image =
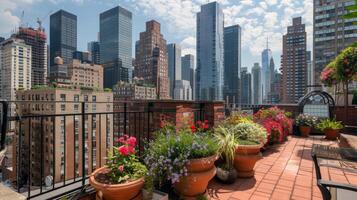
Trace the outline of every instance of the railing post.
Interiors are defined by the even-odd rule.
[[[82,114],[81,112],[82,118],[82,187],[86,186],[85,185],[85,102],[82,102],[81,104],[82,110]]]
[[[6,134],[8,122],[8,102],[4,101],[1,101],[2,107],[2,116],[1,133],[1,141],[0,148],[1,148],[0,150],[3,150],[5,148],[5,144]]]
[[[127,102],[124,102],[124,122],[123,127],[124,125],[123,129],[124,127],[123,133],[124,135],[127,134],[126,128],[127,124]]]

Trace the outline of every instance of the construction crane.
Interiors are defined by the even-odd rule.
[[[24,9],[21,14],[19,27],[23,27],[24,13]]]
[[[48,12],[45,16],[40,19],[38,16],[37,21],[37,22],[39,26],[39,29],[42,30],[43,30],[42,25],[42,24],[46,17],[47,17],[54,11],[52,10]]]

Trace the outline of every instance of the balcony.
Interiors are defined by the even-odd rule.
[[[79,111],[55,112],[47,112],[45,109],[44,114],[35,114],[18,110],[14,113],[2,112],[2,133],[6,133],[8,138],[5,144],[7,151],[2,170],[3,182],[15,192],[29,199],[60,199],[64,197],[93,198],[94,191],[89,185],[88,179],[91,171],[106,164],[107,150],[114,146],[118,146],[117,140],[120,135],[127,134],[138,138],[138,156],[142,156],[148,140],[152,138],[152,133],[159,129],[164,121],[169,121],[179,126],[183,123],[182,118],[193,115],[194,121],[207,120],[211,126],[216,125],[238,107],[217,102],[167,101],[145,101],[113,102],[115,110],[107,111],[105,105],[109,102],[94,102],[97,106],[96,112],[90,112],[85,109],[90,102],[82,102]],[[320,135],[315,135],[308,138],[301,138],[293,135],[289,137],[287,142],[270,146],[263,152],[263,159],[259,160],[255,167],[255,178],[239,179],[232,185],[224,185],[214,180],[209,183],[208,193],[212,199],[322,199],[321,194],[316,184],[316,178],[311,155],[312,144],[324,144],[337,147],[337,142],[324,140]],[[330,111],[337,120],[343,120],[347,126],[344,132],[356,133],[357,119],[357,107],[349,107],[349,118],[344,120],[344,109],[337,106]],[[345,183],[357,185],[357,175],[328,168],[322,169],[324,177],[328,177],[333,181],[341,181]],[[271,107],[273,105],[240,105],[239,109],[254,113],[263,108]],[[16,109],[21,109],[23,104],[39,103],[40,102],[17,101],[15,102],[2,102],[2,110],[7,110],[8,105],[16,105]],[[298,105],[280,105],[278,107],[292,113],[296,117],[301,111]],[[93,131],[95,131],[95,152],[93,152],[93,142],[87,142],[93,139]],[[68,108],[72,108],[71,104],[79,102],[66,102]],[[32,154],[37,155],[34,161],[29,159]],[[62,122],[64,126],[63,131],[59,128]],[[46,152],[45,147],[54,148]],[[32,145],[32,141],[37,144],[36,148]],[[61,161],[61,152],[65,155]],[[60,105],[64,102],[53,102]],[[36,123],[36,129],[31,125]],[[53,144],[48,142],[53,140]]]

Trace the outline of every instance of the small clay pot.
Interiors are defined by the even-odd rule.
[[[325,129],[324,131],[326,138],[326,139],[331,140],[336,140],[339,135],[339,130],[337,129],[338,130],[334,129]]]
[[[180,178],[179,182],[174,184],[175,191],[184,199],[195,199],[197,196],[205,194],[208,183],[216,174],[216,168],[214,164],[218,157],[215,155],[209,157],[197,159],[191,159],[186,166],[188,172],[187,175]]]
[[[141,191],[144,185],[144,177],[141,178],[127,183],[119,184],[105,184],[98,182],[95,178],[97,173],[104,173],[109,172],[109,168],[103,167],[94,171],[89,178],[89,181],[91,185],[96,191],[101,193],[102,199],[109,200],[127,200],[136,199],[135,197],[139,196],[141,195]]]
[[[308,137],[311,131],[311,127],[309,126],[299,126],[299,129],[302,137]]]
[[[218,167],[217,168],[216,176],[219,181],[225,184],[231,184],[235,182],[237,178],[237,172],[235,168],[227,169],[222,168]]]
[[[254,167],[257,161],[262,158],[262,156],[260,152],[260,150],[263,145],[238,145],[238,146],[235,153],[234,166],[237,171],[238,175],[238,177],[243,178],[249,178],[254,176]]]

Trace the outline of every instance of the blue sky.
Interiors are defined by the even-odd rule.
[[[37,27],[36,20],[38,16],[42,20],[47,33],[49,32],[49,13],[53,13],[60,9],[64,9],[78,16],[78,50],[86,50],[87,42],[96,40],[99,29],[99,13],[118,5],[124,7],[133,12],[133,45],[138,38],[140,32],[144,31],[146,21],[154,19],[160,22],[164,36],[168,43],[180,43],[183,49],[183,54],[188,53],[195,54],[195,42],[196,22],[195,15],[200,9],[200,5],[204,3],[211,2],[210,0],[0,0],[0,36],[8,37],[15,28],[19,26],[21,13],[23,10],[25,14],[23,22],[30,26]],[[307,29],[308,41],[308,49],[311,50],[312,46],[312,34],[313,0],[217,0],[222,6],[225,16],[225,26],[239,24],[242,28],[242,67],[252,67],[254,62],[261,62],[261,51],[266,47],[266,38],[269,37],[269,46],[272,50],[277,69],[280,65],[280,59],[282,47],[282,35],[286,33],[286,27],[291,24],[291,17],[302,16]]]

